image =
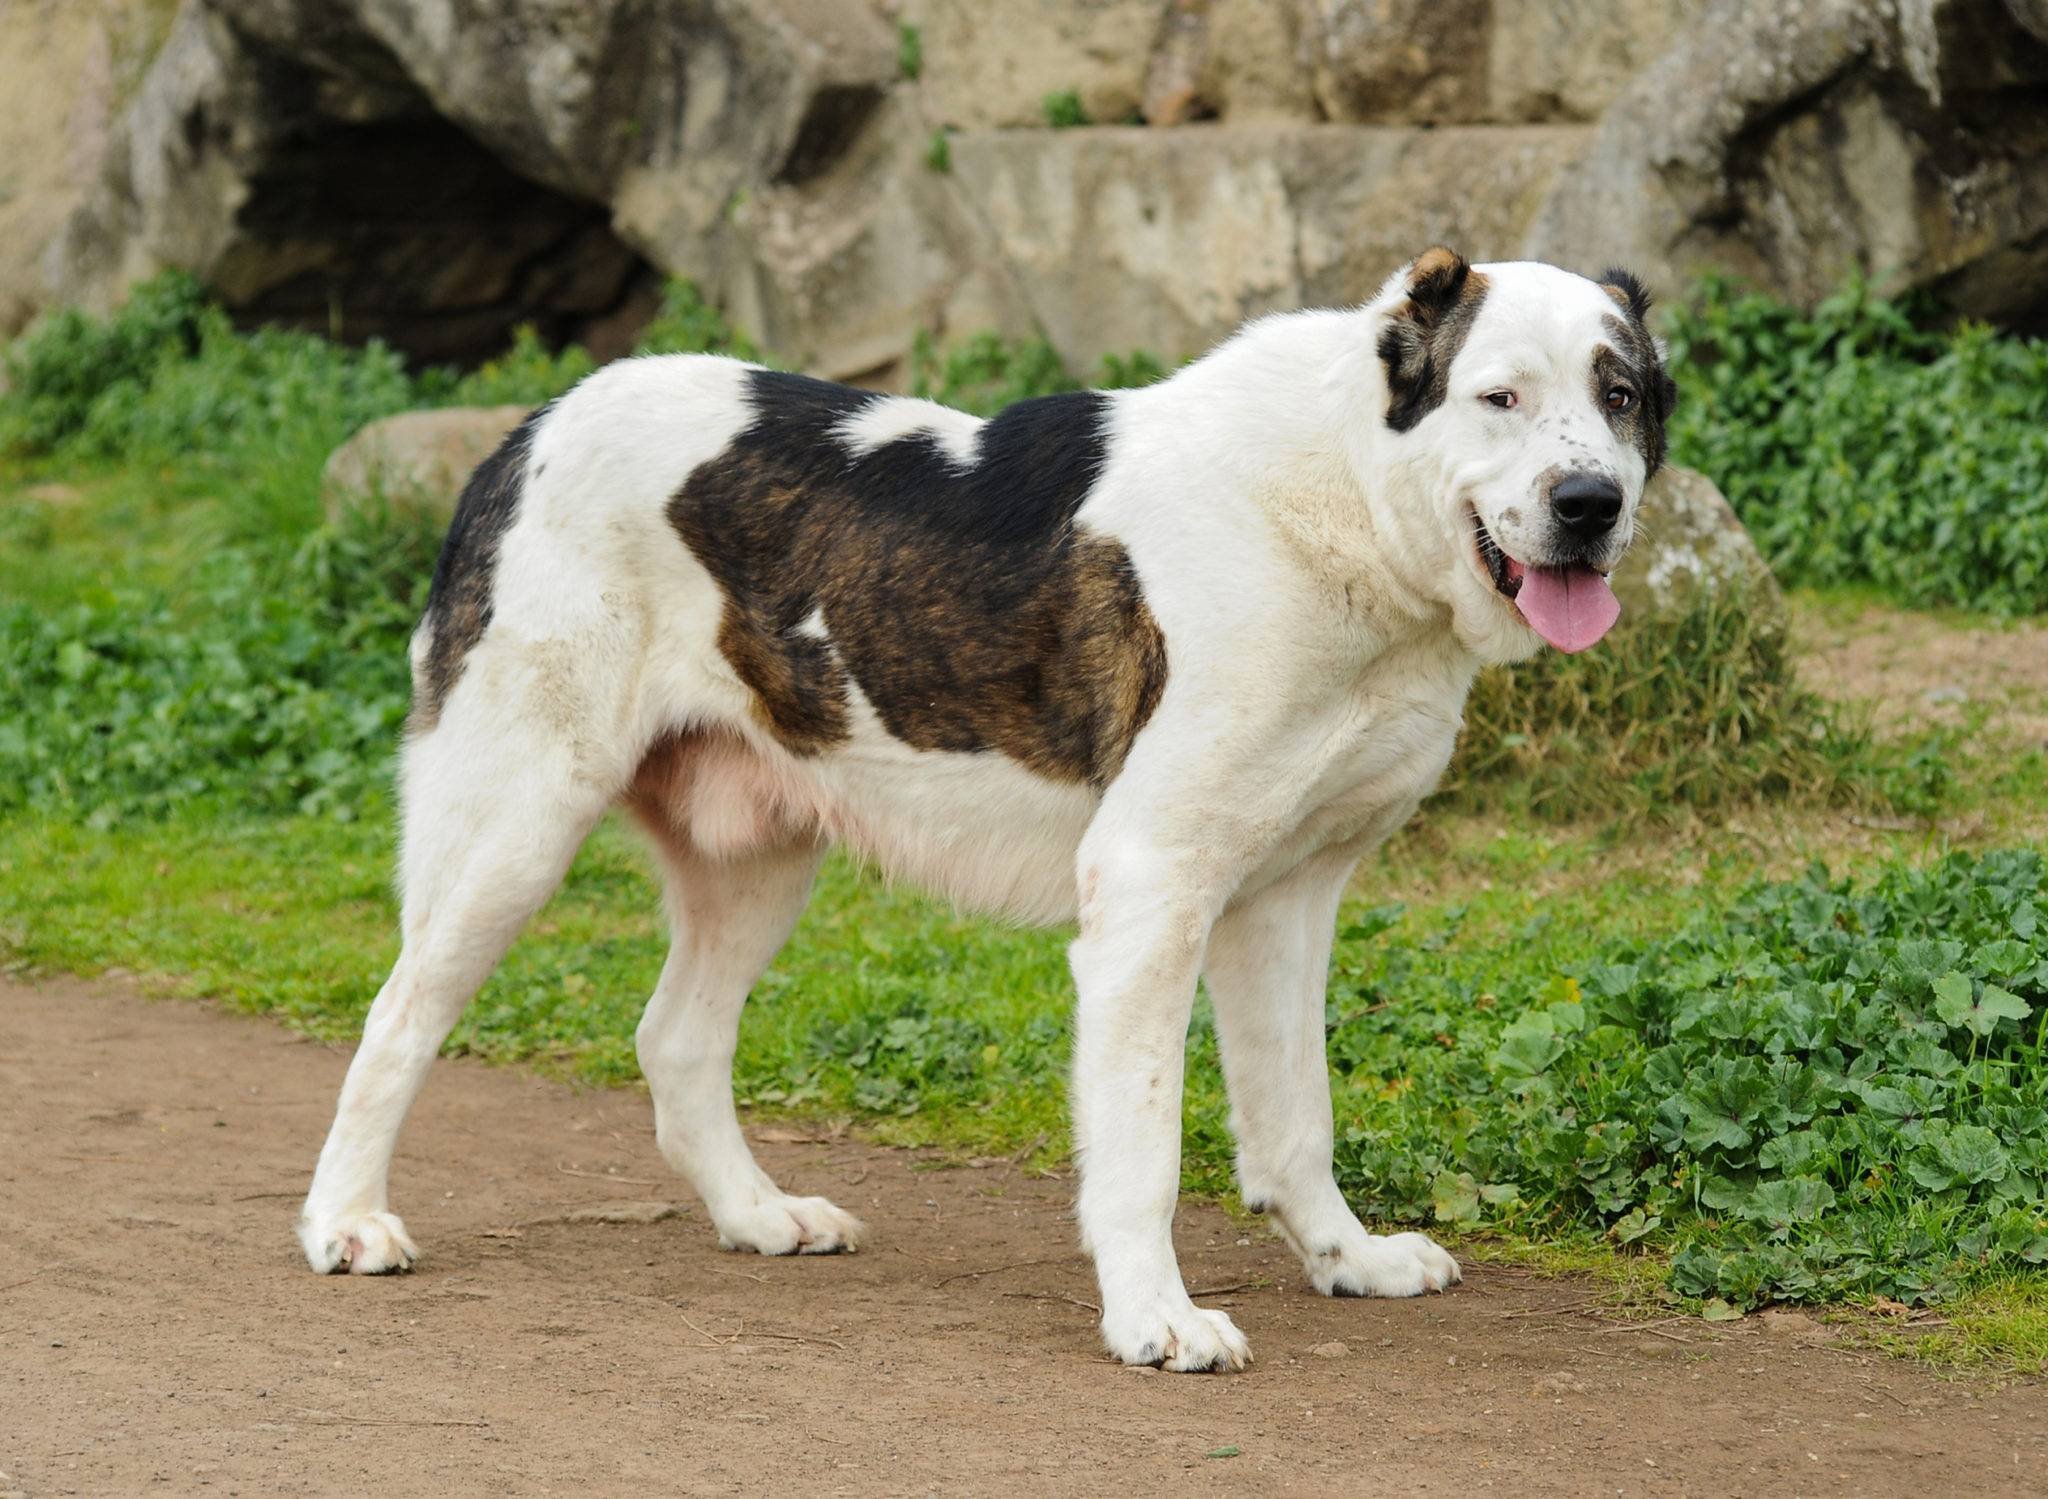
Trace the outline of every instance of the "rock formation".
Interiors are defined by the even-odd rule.
[[[1488,259],[1529,253],[1592,269],[1625,260],[1668,295],[1701,269],[1724,268],[1805,300],[1860,272],[1884,287],[1932,286],[1958,310],[2033,329],[2048,323],[2048,8],[2039,0],[1570,0],[1540,7],[1475,0],[240,0],[182,0],[146,73],[117,88],[104,36],[168,9],[149,0],[0,0],[0,76],[39,82],[52,102],[0,130],[18,180],[0,182],[0,251],[47,240],[39,282],[0,268],[0,333],[47,299],[102,304],[162,265],[194,269],[242,316],[387,338],[421,357],[469,359],[492,350],[521,319],[608,353],[626,345],[662,273],[691,276],[762,344],[827,375],[894,379],[917,332],[1044,331],[1075,368],[1136,345],[1173,357],[1194,353],[1258,310],[1362,297],[1403,257],[1438,239]]]

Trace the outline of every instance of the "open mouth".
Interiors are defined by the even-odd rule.
[[[1492,537],[1475,510],[1470,513],[1479,560],[1497,592],[1505,599],[1513,601],[1520,591],[1526,571],[1523,564],[1506,553]]]
[[[1583,564],[1561,566],[1528,565],[1508,554],[1493,538],[1474,509],[1471,513],[1476,559],[1497,593],[1517,610],[1531,629],[1556,648],[1572,654],[1592,647],[1613,627],[1621,609],[1604,572]]]

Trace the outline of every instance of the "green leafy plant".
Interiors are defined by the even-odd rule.
[[[899,22],[897,34],[898,41],[897,58],[900,75],[908,80],[916,80],[921,76],[923,61],[922,40],[920,27],[908,22]]]
[[[1673,366],[1683,394],[1671,429],[1674,459],[1707,472],[1721,486],[1782,578],[1813,583],[1872,583],[1903,604],[1954,604],[2007,616],[2048,610],[2048,340],[2001,335],[1974,323],[1940,334],[1922,329],[1926,306],[1884,301],[1859,282],[1826,300],[1810,315],[1722,280],[1710,280],[1668,319]]]
[[[1089,119],[1078,91],[1072,88],[1048,93],[1043,98],[1041,108],[1047,124],[1054,129],[1072,128],[1089,124]]]

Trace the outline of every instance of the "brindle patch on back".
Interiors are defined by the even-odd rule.
[[[1378,345],[1390,389],[1386,423],[1395,431],[1408,431],[1445,402],[1452,363],[1471,330],[1489,288],[1488,279],[1454,251],[1438,245],[1422,254],[1411,268],[1407,300],[1394,311]]]
[[[1677,400],[1677,389],[1666,368],[1646,321],[1652,304],[1649,293],[1632,273],[1619,268],[1610,268],[1603,273],[1601,285],[1625,315],[1604,317],[1603,326],[1613,344],[1596,350],[1591,379],[1595,405],[1605,412],[1605,394],[1617,381],[1636,392],[1638,398],[1625,413],[1609,413],[1609,419],[1624,438],[1638,448],[1646,463],[1646,480],[1657,472],[1666,456],[1666,427]]]
[[[483,635],[492,618],[493,577],[501,542],[516,516],[526,476],[533,433],[548,408],[542,407],[526,418],[472,474],[459,499],[436,564],[425,617],[427,644],[423,665],[417,675],[408,731],[422,734],[433,727],[471,652]]]
[[[719,649],[756,696],[762,724],[793,752],[812,755],[844,741],[850,733],[849,677],[893,736],[919,749],[1003,753],[1047,777],[1104,784],[1115,776],[1164,689],[1165,645],[1122,546],[1076,529],[1072,520],[1104,464],[1104,397],[1088,393],[1041,398],[1011,407],[981,428],[974,465],[959,465],[928,432],[916,432],[856,456],[833,428],[880,397],[800,376],[758,371],[750,377],[756,420],[721,456],[696,469],[668,507],[671,524],[726,594]]]

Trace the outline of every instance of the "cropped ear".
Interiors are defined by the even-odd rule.
[[[1404,300],[1391,309],[1377,343],[1388,385],[1387,424],[1396,431],[1407,431],[1444,402],[1450,366],[1487,290],[1486,280],[1460,254],[1440,245],[1426,251],[1407,268]]]
[[[1653,302],[1651,295],[1634,274],[1624,268],[1610,267],[1602,273],[1601,281],[1602,289],[1626,312],[1639,323],[1646,324]]]
[[[1465,258],[1450,248],[1439,245],[1427,250],[1411,264],[1407,285],[1408,299],[1402,313],[1416,321],[1425,332],[1433,330],[1464,296],[1471,267]]]

